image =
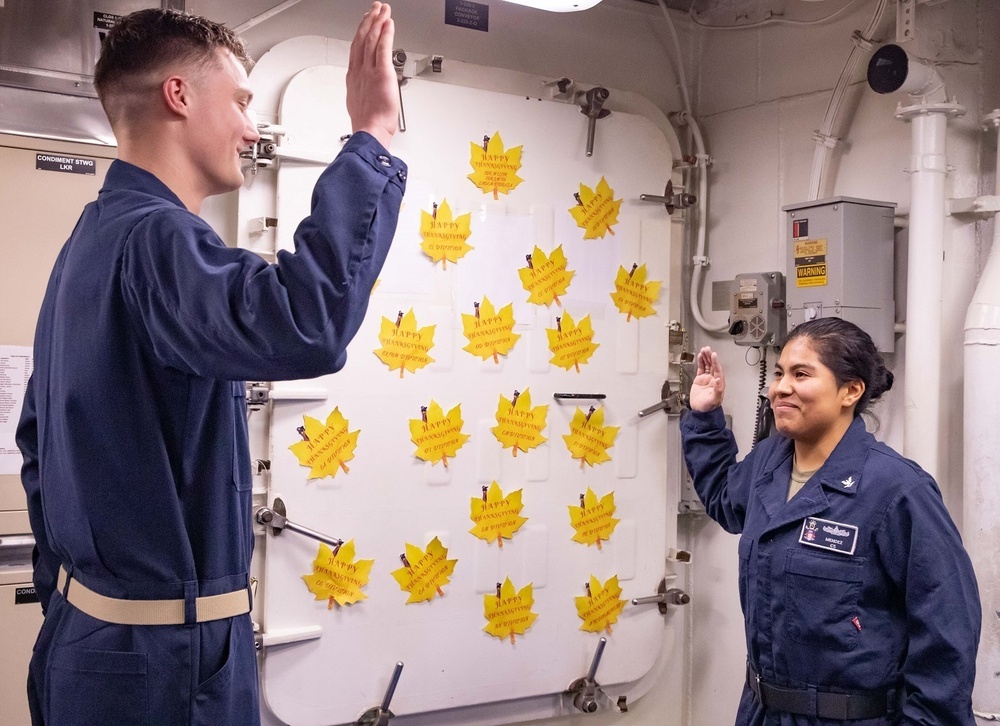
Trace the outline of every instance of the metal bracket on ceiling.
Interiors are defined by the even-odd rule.
[[[916,28],[915,23],[915,16],[917,0],[897,0],[896,27],[896,42],[900,43],[911,40],[915,37]]]

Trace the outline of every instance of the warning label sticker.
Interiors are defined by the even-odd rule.
[[[827,267],[824,262],[823,264],[813,265],[796,266],[796,285],[799,287],[804,287],[823,286],[827,285]]]
[[[826,257],[827,253],[827,239],[817,240],[797,240],[794,244],[794,259],[796,283],[796,287],[809,287],[824,286],[828,284],[828,274]]]

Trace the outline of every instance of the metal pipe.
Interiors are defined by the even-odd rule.
[[[1000,448],[1000,430],[995,415],[1000,408],[1000,388],[993,384],[1000,362],[1000,218],[994,216],[993,246],[968,310],[965,323],[964,364],[964,437],[963,538],[976,572],[982,602],[989,617],[984,617],[980,646],[977,655],[973,701],[977,718],[992,721],[1000,720],[1000,682],[995,675],[1000,669],[1000,620],[992,616],[1000,591],[1000,561],[996,556],[996,544],[1000,539],[1000,522],[996,515],[1000,508],[1000,488],[997,481],[996,455]],[[1000,108],[984,119],[1000,131]],[[1000,174],[1000,136],[998,136],[996,171]],[[996,193],[1000,193],[1000,175],[998,176]]]
[[[234,28],[233,31],[238,35],[243,35],[246,31],[301,2],[301,0],[285,0],[285,1],[255,16]]]
[[[871,44],[870,40],[878,28],[889,4],[888,0],[880,0],[871,20],[863,32],[854,31],[854,45],[844,66],[829,102],[820,127],[813,137],[816,144],[808,191],[807,200],[812,201],[819,199],[823,185],[826,168],[833,150],[838,140],[833,135],[837,126],[844,97],[854,77],[856,68],[863,55],[869,52]]]
[[[927,472],[940,482],[940,426],[942,350],[943,265],[945,214],[946,147],[947,113],[919,112],[917,106],[911,114],[901,116],[911,122],[912,149],[910,165],[911,185],[906,314],[904,402],[904,456],[918,462]]]
[[[702,315],[700,296],[702,277],[709,264],[707,253],[708,177],[708,166],[709,160],[701,130],[694,115],[688,91],[683,61],[683,53],[675,26],[664,0],[657,0],[666,21],[676,58],[675,69],[684,107],[683,111],[677,116],[678,120],[688,125],[691,130],[696,152],[699,188],[697,196],[697,215],[698,225],[689,295],[689,301],[692,317],[701,328],[710,333],[721,333],[728,330],[728,323],[713,325]]]

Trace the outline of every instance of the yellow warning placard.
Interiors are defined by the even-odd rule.
[[[795,240],[793,249],[796,281],[796,287],[809,287],[826,286],[828,282],[828,275],[827,256],[828,248],[827,239],[805,240]]]

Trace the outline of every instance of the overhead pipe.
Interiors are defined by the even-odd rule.
[[[853,47],[838,79],[819,129],[812,134],[816,145],[807,196],[807,201],[815,201],[820,198],[827,166],[833,150],[840,140],[833,135],[838,123],[841,109],[845,95],[854,77],[855,71],[863,56],[870,51],[874,44],[871,39],[876,31],[889,4],[889,0],[879,0],[872,18],[869,22],[864,31],[855,31],[852,35]]]
[[[940,450],[942,355],[943,264],[946,205],[945,183],[947,174],[946,141],[948,119],[965,114],[965,107],[948,101],[943,82],[934,67],[909,56],[899,45],[885,45],[873,55],[868,66],[868,84],[878,93],[907,92],[914,103],[908,106],[898,105],[895,118],[911,123],[911,154],[909,168],[911,180],[907,274],[904,399],[904,456],[916,461],[937,480],[941,481]]]
[[[692,258],[693,265],[689,299],[692,316],[700,327],[711,333],[721,333],[728,330],[728,323],[713,325],[705,319],[701,311],[700,292],[704,271],[711,265],[707,253],[708,175],[709,158],[700,128],[693,113],[684,69],[682,49],[676,29],[664,0],[657,0],[666,21],[676,56],[676,72],[684,109],[678,116],[679,121],[688,125],[691,130],[696,152],[699,186],[697,197],[698,225],[694,254]]]
[[[267,10],[262,12],[237,26],[233,30],[237,35],[241,35],[252,28],[287,10],[302,1],[300,0],[285,0],[285,2],[280,3]]]
[[[972,700],[977,718],[987,721],[1000,721],[1000,680],[995,676],[1000,670],[1000,620],[994,617],[1000,596],[1000,559],[996,555],[997,544],[1000,540],[1000,477],[996,463],[1000,447],[1000,428],[996,414],[1000,409],[1000,388],[994,384],[1000,365],[1000,219],[995,216],[992,248],[966,316],[964,354],[964,500],[963,537],[976,572],[985,616],[976,666],[977,674]],[[984,122],[1000,130],[1000,108],[985,117]],[[1000,195],[1000,136],[998,136],[996,165],[997,179],[994,195]]]

